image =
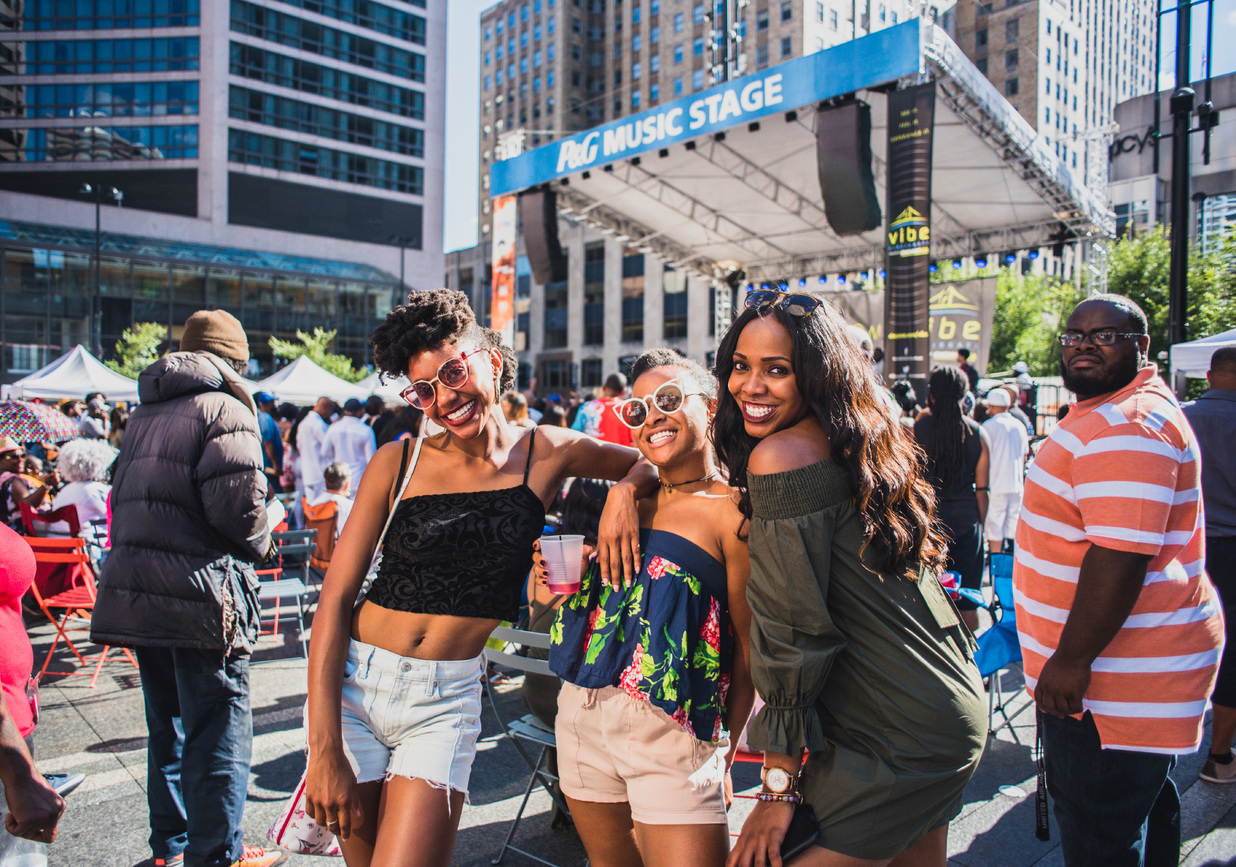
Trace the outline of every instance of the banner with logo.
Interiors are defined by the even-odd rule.
[[[515,257],[517,234],[517,196],[502,196],[494,200],[492,239],[492,286],[490,327],[499,332],[506,346],[514,346]]]
[[[983,277],[930,285],[928,330],[929,340],[929,367],[955,365],[957,350],[964,347],[971,352],[971,362],[981,373],[987,369],[991,342],[998,278]],[[877,346],[884,340],[884,291],[838,293],[823,296],[836,307],[848,321],[860,325],[869,332]],[[886,384],[898,377],[890,366],[885,363]]]
[[[926,380],[929,370],[929,322],[930,208],[935,91],[935,83],[896,90],[888,95],[887,198],[886,213],[890,216],[886,236],[885,330],[886,375],[911,381],[923,402],[926,395]]]

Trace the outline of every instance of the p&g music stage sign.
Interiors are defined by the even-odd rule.
[[[743,124],[774,114],[886,83],[919,72],[921,56],[918,19],[740,78],[556,141],[507,160],[497,161],[491,168],[491,196],[500,196],[538,185],[554,179]]]

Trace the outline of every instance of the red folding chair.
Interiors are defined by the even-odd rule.
[[[86,549],[85,539],[66,539],[26,537],[40,569],[45,566],[65,569],[67,573],[67,588],[53,595],[43,596],[36,582],[31,589],[38,606],[56,628],[57,632],[38,677],[46,674],[56,647],[62,639],[83,666],[89,662],[76,647],[68,633],[84,631],[88,634],[91,617],[97,595],[94,568]],[[95,687],[102,667],[111,648],[103,644],[92,672],[78,671],[62,671],[49,673],[70,676],[91,675],[91,688]],[[121,648],[123,654],[136,669],[139,665],[129,649]]]
[[[49,525],[60,522],[68,523],[69,535],[75,537],[81,535],[81,528],[76,506],[70,504],[48,512],[39,512],[25,502],[18,502],[23,523],[29,536],[45,537],[49,536]],[[57,533],[57,538],[65,534]]]

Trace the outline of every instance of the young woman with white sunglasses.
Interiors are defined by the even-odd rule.
[[[721,867],[729,848],[726,808],[731,793],[727,775],[735,750],[728,736],[743,729],[754,698],[747,665],[748,610],[745,595],[748,561],[735,495],[720,477],[708,438],[716,391],[715,379],[701,365],[663,348],[640,355],[632,369],[633,397],[612,408],[631,430],[636,447],[660,472],[660,489],[639,502],[642,565],[634,582],[607,583],[595,565],[586,571],[579,592],[567,598],[551,631],[550,666],[564,679],[556,722],[559,778],[591,863],[597,867]]]
[[[600,561],[607,574],[632,575],[639,561],[635,498],[655,490],[655,472],[631,449],[603,442],[566,429],[524,429],[506,423],[499,398],[513,384],[516,359],[494,331],[478,326],[464,293],[445,289],[414,293],[371,334],[375,363],[386,375],[406,374],[412,384],[404,396],[445,432],[419,441],[411,457],[408,443],[394,442],[379,450],[368,467],[325,577],[310,646],[307,727],[309,754],[305,799],[306,813],[336,834],[349,867],[449,864],[480,728],[480,696],[484,643],[498,622],[518,619],[520,593],[532,564],[533,542],[542,534],[546,507],[567,477],[583,475],[615,480],[602,521]],[[381,565],[365,598],[357,600],[375,548],[389,515]],[[400,480],[411,473],[404,496]]]

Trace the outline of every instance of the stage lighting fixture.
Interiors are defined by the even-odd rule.
[[[938,266],[935,262],[929,264],[929,272],[934,273],[938,272]]]
[[[827,278],[824,274],[818,277],[818,283],[822,285],[827,284]]]
[[[767,283],[762,283],[760,287],[764,290],[768,290],[772,287]]]
[[[869,279],[870,272],[865,270],[860,273],[860,278],[865,281]]]
[[[782,291],[786,291],[788,288],[788,283],[784,281],[780,281],[778,284],[778,288]]]
[[[1032,260],[1039,258],[1039,253],[1038,249],[1033,249],[1028,252],[1027,257]]]
[[[798,284],[800,288],[806,287],[807,283],[806,278],[799,278]]]
[[[837,274],[837,280],[838,284],[846,284],[846,274]]]
[[[878,272],[879,276],[882,280],[886,278],[887,274],[886,270],[882,269]]]
[[[981,269],[987,267],[987,260],[984,255],[976,256],[974,261],[976,267]]]
[[[1017,254],[1013,252],[1009,252],[1004,255],[1004,260],[1006,264],[1013,264],[1017,259]]]
[[[951,265],[954,270],[962,268],[962,263],[960,259],[953,259]]]

